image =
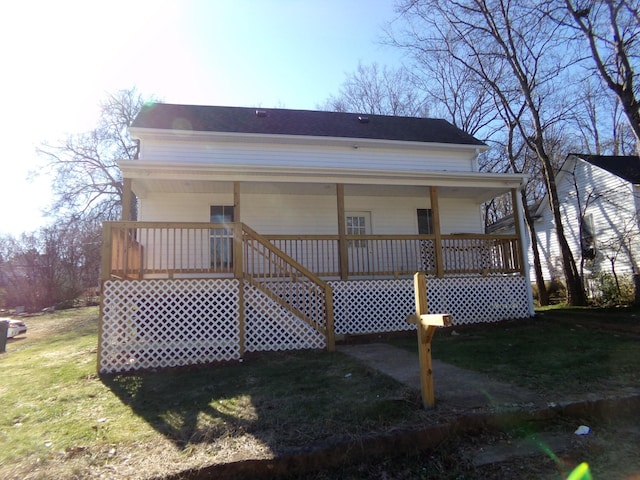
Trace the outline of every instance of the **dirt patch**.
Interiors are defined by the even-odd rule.
[[[159,480],[182,480],[272,478],[324,479],[334,478],[351,479],[384,478],[403,479],[426,478],[452,479],[465,478],[501,479],[508,478],[557,479],[559,474],[564,478],[582,462],[592,463],[595,472],[606,472],[596,478],[634,478],[629,474],[640,474],[640,462],[634,447],[640,439],[640,417],[636,414],[640,407],[640,397],[613,400],[609,399],[526,413],[522,412],[505,415],[476,415],[461,417],[442,425],[420,429],[391,432],[385,435],[365,436],[342,444],[325,446],[316,445],[308,450],[269,459],[253,459],[245,461],[214,465],[154,479]],[[578,436],[573,432],[591,414],[590,435]],[[434,468],[443,470],[436,477],[430,477],[426,473]],[[602,413],[616,411],[616,415],[603,417]]]

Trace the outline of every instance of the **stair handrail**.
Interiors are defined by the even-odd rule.
[[[243,277],[271,298],[303,320],[318,331],[326,336],[327,350],[334,351],[335,345],[332,287],[326,282],[274,245],[268,240],[242,222],[242,241],[244,262]],[[275,286],[281,286],[282,282],[265,281],[274,279],[273,275],[261,277],[253,271],[253,262],[249,262],[249,243],[246,237],[258,243],[269,253],[268,257],[261,251],[254,247],[254,252],[261,256],[268,261],[270,266],[278,268],[278,273],[284,273],[289,277],[294,279],[296,284],[300,283],[300,278],[305,279],[321,292],[324,299],[324,326],[317,319],[301,310],[298,306],[287,301]],[[281,270],[271,256],[275,257],[288,267],[289,271]],[[316,313],[320,310],[315,308]]]

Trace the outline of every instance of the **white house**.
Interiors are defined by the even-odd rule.
[[[510,191],[517,204],[522,175],[479,173],[476,158],[487,146],[443,120],[294,110],[156,104],[143,108],[131,127],[131,135],[140,141],[139,159],[120,162],[125,190],[123,212],[128,212],[134,193],[138,200],[138,220],[105,223],[102,273],[103,291],[98,369],[102,372],[235,360],[250,351],[333,347],[335,336],[414,329],[404,320],[415,310],[412,275],[419,270],[427,273],[430,309],[453,314],[454,322],[465,323],[527,317],[533,313],[519,218],[515,235],[484,235],[480,204]]]
[[[600,274],[616,274],[620,279],[640,273],[638,267],[640,260],[640,160],[635,156],[612,156],[572,154],[567,157],[556,178],[565,234],[576,263],[582,270],[588,295],[598,295]],[[548,200],[544,199],[536,207],[534,213],[536,235],[540,253],[542,270],[545,281],[563,277],[561,258],[553,219]],[[533,253],[529,250],[529,264],[533,263]],[[499,230],[493,229],[489,231],[514,231],[508,228]],[[531,282],[536,281],[531,267]]]

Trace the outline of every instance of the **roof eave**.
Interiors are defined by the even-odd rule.
[[[317,145],[346,146],[352,148],[368,147],[373,148],[390,148],[413,149],[435,148],[446,150],[456,150],[473,151],[480,153],[489,150],[489,146],[483,143],[479,144],[448,143],[440,142],[427,142],[351,137],[319,136],[275,134],[202,131],[171,129],[161,129],[137,127],[130,127],[130,133],[133,139],[168,140],[174,140],[200,142],[210,141],[215,142],[244,143],[273,143],[295,145]]]
[[[510,188],[518,188],[526,182],[528,176],[521,174],[474,172],[373,170],[324,168],[233,165],[190,164],[179,162],[155,162],[135,160],[121,160],[118,164],[126,177],[161,178],[174,178],[176,174],[185,178],[203,178],[210,177],[220,179],[223,174],[225,179],[274,181],[279,182],[312,178],[319,182],[353,181],[383,184],[390,181],[410,185],[422,185],[426,183],[434,186],[443,185],[451,186],[475,183],[479,186]]]

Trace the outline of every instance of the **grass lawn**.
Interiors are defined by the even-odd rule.
[[[6,353],[0,356],[1,379],[0,386],[0,478],[32,479],[59,478],[145,478],[216,463],[272,456],[433,420],[433,412],[421,411],[419,394],[341,354],[321,352],[274,353],[251,356],[242,362],[199,369],[101,377],[96,376],[97,308],[83,308],[25,319],[30,330],[26,338],[9,340]],[[462,367],[485,371],[498,378],[556,394],[580,396],[595,392],[615,392],[640,383],[640,341],[638,336],[601,331],[583,321],[586,315],[575,315],[581,323],[555,322],[551,310],[540,320],[439,330],[433,342],[434,356]],[[417,341],[413,335],[393,341],[396,345],[415,350]]]
[[[28,337],[9,341],[6,354],[1,355],[0,415],[0,478],[70,478],[102,474],[110,478],[158,475],[204,464],[254,458],[264,458],[325,442],[329,443],[387,429],[424,415],[417,396],[388,377],[368,369],[339,353],[309,352],[257,355],[238,363],[208,368],[136,375],[118,375],[101,378],[96,375],[97,308],[85,308],[25,319],[29,328]]]
[[[627,388],[640,385],[640,335],[628,334],[602,329],[603,325],[631,325],[634,318],[636,325],[640,324],[640,314],[631,309],[602,310],[594,309],[565,309],[544,311],[532,320],[445,328],[436,332],[432,346],[433,357],[460,367],[484,372],[498,379],[526,387],[553,398],[583,398],[591,393],[611,394],[617,392],[623,393]],[[415,337],[391,339],[394,345],[417,352],[417,346]]]

